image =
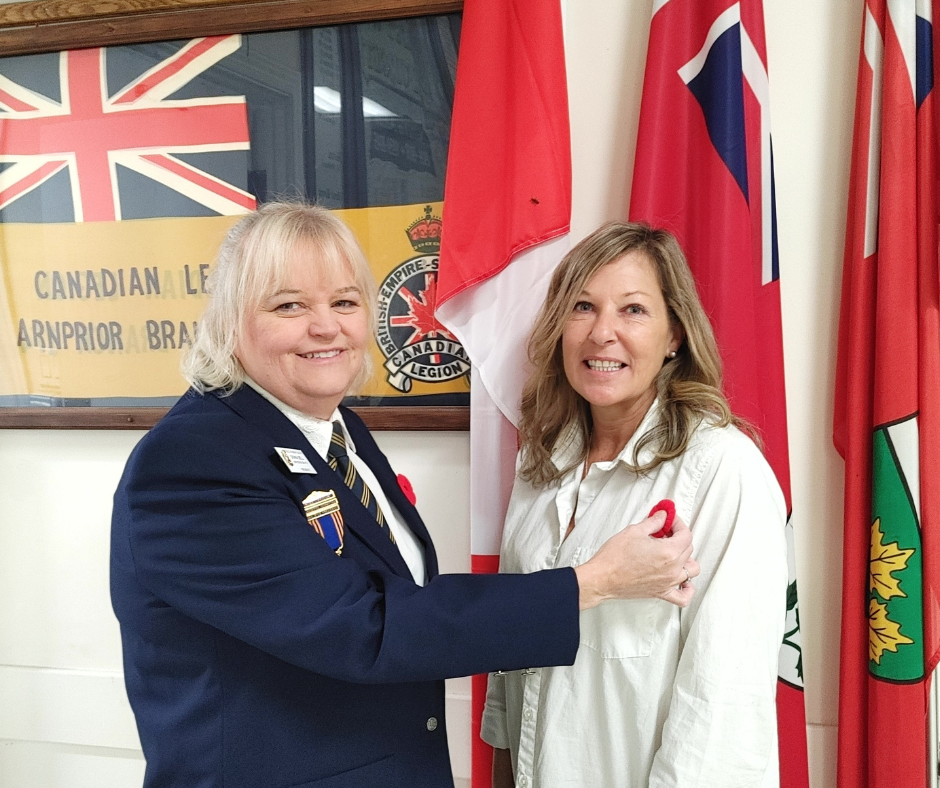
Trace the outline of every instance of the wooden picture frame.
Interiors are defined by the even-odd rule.
[[[33,0],[0,5],[0,57],[235,33],[248,33],[460,12],[463,0]],[[0,408],[0,428],[65,429],[148,429],[166,413],[166,408],[140,407],[62,407],[18,408]],[[386,406],[354,408],[372,430],[469,430],[469,407]]]

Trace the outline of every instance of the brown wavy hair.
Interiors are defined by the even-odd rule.
[[[557,482],[587,458],[593,424],[589,404],[571,387],[564,372],[561,339],[569,317],[585,285],[602,268],[631,252],[641,252],[653,264],[673,324],[682,327],[685,336],[675,358],[665,360],[654,382],[662,415],[660,423],[639,438],[634,452],[633,469],[642,474],[681,454],[687,447],[694,431],[706,416],[718,427],[733,424],[753,435],[751,427],[733,415],[721,390],[722,378],[721,362],[712,327],[699,299],[691,271],[674,235],[643,223],[609,222],[585,238],[566,255],[555,271],[528,342],[528,357],[534,369],[522,393],[520,432],[522,451],[521,478],[540,488]],[[558,468],[551,459],[558,441],[577,441],[580,437],[580,452],[566,467]],[[649,448],[654,457],[640,465],[640,451]]]

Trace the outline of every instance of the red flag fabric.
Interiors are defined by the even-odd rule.
[[[724,363],[725,390],[734,412],[758,427],[764,439],[765,453],[791,506],[778,263],[769,114],[769,86],[762,0],[654,0],[629,217],[675,232],[688,257],[704,306],[712,321]],[[806,788],[808,781],[803,683],[792,528],[788,517],[787,533],[791,559],[786,632],[781,651],[777,701],[781,778],[784,788]]]
[[[940,325],[938,301],[936,110],[933,18],[939,3],[926,0],[899,3],[888,0],[865,0],[842,290],[833,441],[845,461],[844,550],[838,770],[839,788],[920,788],[928,785],[928,679],[940,656],[940,548],[937,544],[940,488],[931,478],[940,470]]]
[[[458,336],[499,408],[514,424],[518,419],[518,402],[526,371],[524,340],[532,323],[531,305],[540,306],[552,270],[566,250],[571,210],[571,173],[567,91],[559,0],[507,0],[498,3],[470,0],[464,5],[446,181],[438,291],[438,317]]]
[[[557,0],[510,0],[498,3],[470,0],[464,4],[445,190],[444,225],[438,296],[440,304],[504,269],[523,250],[568,231],[571,206],[571,174],[567,95],[560,6]]]
[[[471,547],[473,571],[496,571],[502,527],[514,475],[519,402],[528,367],[524,345],[554,268],[567,251],[571,206],[571,170],[566,76],[560,0],[465,0],[464,4],[445,190],[439,272],[437,317],[461,342],[473,364],[471,391]],[[492,751],[478,736],[486,686],[485,676],[478,676],[473,683],[472,784],[476,788],[489,787]]]

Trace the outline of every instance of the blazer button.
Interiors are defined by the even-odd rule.
[[[426,723],[426,727],[428,731],[432,732],[436,730],[438,726],[438,721],[436,717],[432,716],[428,718]]]

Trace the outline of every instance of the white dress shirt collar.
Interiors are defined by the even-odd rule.
[[[634,448],[641,437],[654,428],[660,419],[661,412],[658,397],[653,402],[629,440],[613,460],[594,463],[602,470],[607,470],[620,463],[630,467],[634,467]],[[558,441],[551,459],[557,468],[563,468],[567,466],[582,452],[583,440],[576,425],[571,425]],[[653,455],[652,447],[646,446],[640,453],[639,464],[643,464],[651,459]]]
[[[323,420],[300,411],[286,404],[267,391],[246,375],[245,383],[276,407],[302,432],[322,459],[326,459],[331,439],[334,421],[340,421],[348,448],[355,452],[355,445],[347,429],[339,408],[335,409],[329,420]]]

